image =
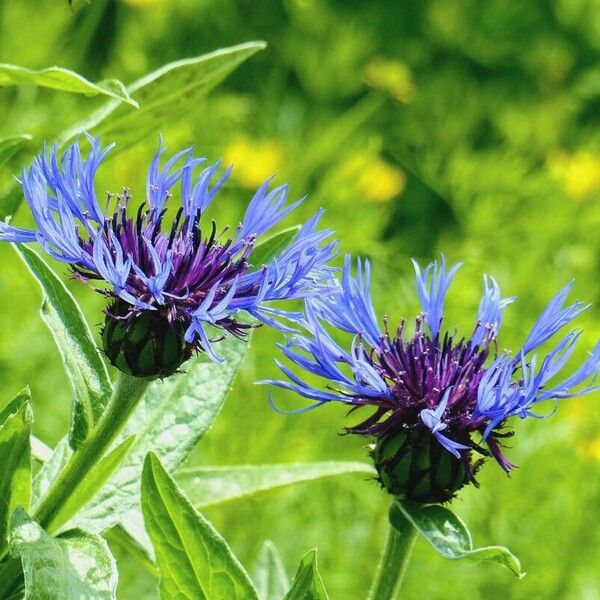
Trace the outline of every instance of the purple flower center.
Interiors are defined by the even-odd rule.
[[[183,217],[183,208],[179,208],[172,222],[167,224],[167,210],[147,209],[145,203],[140,206],[135,219],[127,216],[127,208],[131,198],[128,190],[117,197],[117,207],[113,215],[105,218],[102,230],[102,241],[114,260],[121,253],[132,262],[123,284],[140,303],[140,307],[130,306],[130,312],[132,316],[147,307],[154,307],[171,324],[184,332],[190,321],[190,314],[209,294],[214,293],[213,304],[218,303],[227,293],[237,278],[247,273],[250,266],[248,259],[253,249],[254,238],[250,237],[238,250],[232,250],[232,240],[221,241],[228,229],[218,234],[214,220],[207,236],[203,234],[199,218]],[[72,267],[76,277],[87,282],[104,279],[98,271],[75,263]],[[216,323],[233,333],[240,334],[249,326],[239,324],[228,317]],[[94,239],[80,235],[79,242],[84,252],[90,255],[94,255]],[[237,289],[237,297],[244,296],[244,289]],[[248,295],[254,291],[250,286],[247,290]],[[120,320],[124,316],[114,315]],[[106,295],[114,295],[107,290]]]
[[[443,414],[445,433],[461,443],[470,444],[469,433],[480,428],[480,423],[472,417],[477,405],[478,387],[485,372],[485,363],[489,355],[489,344],[478,346],[465,339],[456,341],[449,334],[430,336],[423,331],[421,319],[417,319],[415,336],[408,340],[403,338],[404,322],[400,327],[393,339],[389,338],[369,355],[370,363],[386,384],[391,394],[374,402],[373,398],[356,399],[356,404],[377,405],[375,412],[366,420],[349,430],[356,433],[382,435],[401,425],[406,428],[428,430],[421,416],[423,410],[435,411],[446,398],[446,404]]]

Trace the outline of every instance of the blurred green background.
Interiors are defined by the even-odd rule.
[[[275,172],[277,182],[290,181],[292,196],[309,196],[295,221],[325,207],[324,225],[336,229],[343,251],[369,257],[373,261],[375,305],[394,322],[418,312],[409,257],[427,260],[440,253],[465,263],[448,298],[448,321],[471,333],[485,272],[496,275],[505,294],[520,297],[508,310],[499,346],[515,348],[549,297],[568,280],[575,278],[575,296],[595,304],[579,321],[584,330],[577,357],[581,360],[600,335],[600,127],[600,2],[596,0],[470,0],[407,2],[339,0],[290,0],[283,2],[239,0],[93,0],[92,4],[31,0],[0,0],[0,60],[37,69],[55,64],[74,69],[93,80],[116,77],[128,83],[164,63],[253,39],[267,40],[269,47],[249,60],[187,117],[162,132],[171,149],[194,144],[200,153],[235,164],[234,174],[214,210],[219,223],[237,222],[255,186]],[[521,558],[528,577],[519,582],[498,566],[447,562],[418,540],[402,597],[439,599],[600,598],[600,396],[563,402],[556,416],[545,421],[517,422],[508,457],[519,466],[509,480],[494,463],[481,471],[481,489],[465,489],[453,506],[472,528],[475,544],[506,544]],[[374,482],[350,475],[268,493],[206,512],[246,565],[251,566],[262,541],[270,537],[281,550],[290,575],[304,551],[317,545],[323,577],[334,600],[365,598],[384,540],[388,500]],[[282,416],[269,409],[266,388],[253,386],[254,380],[274,375],[277,333],[263,329],[256,334],[251,355],[213,430],[200,444],[189,463],[230,464],[366,458],[365,440],[338,435],[346,421],[343,409],[332,405],[300,416]],[[33,389],[37,434],[50,444],[62,437],[68,423],[69,389],[49,334],[37,316],[40,294],[9,246],[0,246],[0,378],[4,402],[26,383]],[[33,149],[94,108],[100,101],[30,88],[0,88],[0,135],[31,131]],[[153,138],[107,163],[97,190],[118,191],[124,184],[142,193],[146,166],[157,141]],[[133,589],[140,570],[130,558],[121,557],[121,598],[153,598]],[[76,282],[68,282],[94,325],[101,323],[102,299]],[[297,408],[302,401],[277,390],[278,404]],[[10,182],[11,169],[0,171],[0,185]],[[28,221],[22,210],[15,222]]]

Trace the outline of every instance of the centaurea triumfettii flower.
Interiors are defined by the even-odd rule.
[[[393,494],[421,502],[447,502],[466,482],[476,483],[475,474],[484,458],[491,455],[507,473],[513,466],[501,451],[502,440],[513,433],[506,425],[510,417],[538,417],[535,408],[538,403],[580,395],[600,388],[594,382],[600,370],[600,342],[596,345],[585,362],[565,379],[557,378],[573,351],[580,332],[571,330],[540,361],[534,352],[588,307],[579,302],[565,307],[566,298],[572,286],[568,285],[552,299],[532,328],[523,345],[514,355],[496,350],[496,340],[504,309],[514,298],[502,299],[495,278],[486,276],[476,323],[470,337],[462,338],[442,330],[445,294],[460,264],[447,271],[444,259],[431,263],[423,272],[415,261],[417,289],[422,308],[413,333],[408,335],[404,321],[392,332],[386,322],[382,330],[375,313],[370,295],[370,266],[358,260],[356,277],[352,275],[351,259],[347,257],[339,293],[306,300],[305,334],[292,335],[281,349],[289,360],[309,373],[325,380],[322,385],[304,380],[282,363],[277,364],[290,381],[268,381],[274,385],[291,390],[315,402],[304,411],[333,401],[346,403],[352,410],[372,408],[371,413],[360,423],[346,429],[350,432],[375,437],[373,456],[381,483]],[[340,345],[332,335],[332,328],[352,334],[354,339],[348,346]]]
[[[36,157],[30,169],[22,171],[21,186],[37,227],[31,231],[0,222],[0,240],[15,242],[38,242],[49,255],[70,265],[74,275],[114,301],[107,311],[103,337],[106,355],[119,369],[137,376],[169,375],[195,351],[204,351],[214,360],[219,360],[218,351],[212,345],[226,333],[242,337],[251,325],[239,318],[244,311],[262,323],[285,328],[280,318],[297,319],[299,314],[271,305],[274,300],[304,299],[321,292],[333,273],[328,263],[335,251],[335,242],[327,241],[332,232],[316,230],[321,210],[305,223],[287,246],[265,264],[253,263],[253,251],[257,238],[273,228],[303,201],[287,202],[288,188],[284,185],[269,190],[270,181],[265,182],[254,195],[238,228],[218,232],[215,221],[206,223],[202,217],[228,177],[230,168],[217,178],[219,162],[195,171],[207,159],[194,157],[192,147],[177,153],[161,168],[160,163],[163,150],[160,146],[148,170],[145,197],[134,212],[128,188],[118,195],[109,194],[106,208],[102,210],[95,191],[95,174],[112,146],[102,149],[99,140],[89,137],[91,152],[83,159],[78,141],[69,146],[59,159],[56,146]],[[181,200],[172,199],[176,186]]]

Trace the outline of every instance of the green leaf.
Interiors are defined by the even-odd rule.
[[[421,505],[405,501],[398,500],[395,504],[396,510],[392,509],[390,513],[390,523],[394,526],[394,520],[403,518],[397,513],[399,512],[404,515],[417,530],[445,559],[467,559],[475,561],[487,560],[496,562],[512,571],[517,577],[521,578],[525,575],[521,570],[520,560],[506,548],[501,546],[490,546],[474,549],[470,533],[465,524],[450,510],[440,505]]]
[[[249,600],[259,598],[249,577],[222,537],[203,516],[197,513],[161,464],[159,459],[152,452],[145,460],[142,477],[142,508],[146,527],[155,549],[160,576],[161,600],[184,598],[215,600]]]
[[[31,491],[31,464],[30,443],[31,427],[33,419],[31,407],[29,390],[25,389],[16,396],[0,414],[0,548],[5,551],[11,515],[17,506],[29,507]]]
[[[0,87],[7,86],[13,86],[32,85],[66,92],[82,94],[86,96],[93,96],[102,95],[111,97],[128,104],[137,107],[137,103],[129,95],[123,84],[114,78],[94,84],[75,72],[59,67],[52,67],[39,70],[32,70],[14,65],[1,63],[0,68]]]
[[[267,539],[264,543],[259,553],[252,578],[255,583],[260,600],[280,600],[285,596],[286,592],[290,587],[290,583],[288,578],[281,558],[273,542]]]
[[[32,483],[32,503],[37,502],[50,486],[58,474],[66,464],[72,455],[72,451],[69,445],[67,437],[63,437],[58,443],[50,455],[41,467],[35,476]],[[32,437],[32,447],[34,439]]]
[[[148,574],[156,578],[159,574],[156,566],[153,560],[147,553],[145,548],[140,545],[135,538],[131,537],[123,527],[118,525],[103,533],[103,536],[108,542],[111,548],[120,548],[123,552],[127,554],[129,559],[134,559],[137,567],[142,566],[144,571]]]
[[[39,462],[44,463],[48,461],[53,456],[54,450],[33,434],[31,437],[31,450],[32,458]]]
[[[32,136],[28,134],[20,134],[1,138],[0,139],[0,168],[4,166],[28,141],[32,139]]]
[[[107,541],[112,552],[115,557],[119,574],[119,580],[117,590],[117,597],[121,600],[159,600],[159,574],[155,564],[146,553],[121,527],[118,526],[105,532],[103,536]]]
[[[168,471],[172,472],[182,464],[198,441],[207,433],[223,404],[248,349],[248,342],[229,336],[217,345],[218,351],[225,359],[225,363],[217,364],[207,361],[205,356],[197,355],[182,366],[188,372],[174,375],[162,381],[153,382],[125,427],[120,440],[135,434],[136,439],[122,466],[98,495],[76,518],[76,524],[86,530],[101,532],[115,525],[122,519],[130,534],[135,532],[129,527],[142,519],[137,518],[139,502],[139,482],[144,458],[149,451],[156,452]]]
[[[289,245],[296,235],[301,226],[296,225],[283,230],[277,233],[265,240],[257,244],[250,256],[249,261],[256,270],[269,262],[272,258],[276,256]]]
[[[95,343],[89,327],[77,302],[59,278],[48,265],[35,251],[25,245],[14,246],[42,289],[42,304],[40,312],[42,318],[51,331],[60,353],[73,390],[73,406],[69,438],[70,443],[73,448],[79,447],[101,416],[110,397],[112,388],[105,364]]]
[[[139,102],[140,109],[135,111],[116,102],[110,102],[83,122],[78,124],[64,134],[61,139],[65,141],[77,135],[83,130],[88,131],[94,135],[103,135],[106,141],[116,142],[117,146],[111,155],[123,150],[162,128],[165,124],[175,122],[191,110],[197,107],[199,99],[206,94],[224,79],[243,62],[255,53],[267,45],[263,42],[249,42],[244,44],[222,49],[194,58],[182,60],[168,64],[138,80],[127,88],[128,93]]]
[[[52,521],[55,526],[59,527],[65,523],[71,516],[77,514],[100,490],[121,464],[135,441],[135,435],[133,435],[122,442],[93,466],[88,472],[74,492],[63,505]]]
[[[349,473],[360,473],[371,476],[376,475],[373,467],[365,463],[345,461],[322,461],[324,462],[266,465],[223,466],[192,467],[181,469],[175,475],[177,482],[189,496],[197,507],[202,507],[297,483]]]
[[[21,558],[25,581],[25,600],[75,599],[80,600],[114,600],[117,582],[116,564],[105,541],[99,536],[81,531],[73,530],[64,534],[57,538],[52,538],[20,508],[13,514],[10,545],[12,555]]]
[[[118,144],[110,153],[112,157],[161,129],[167,124],[175,122],[197,107],[199,100],[223,80],[242,63],[255,53],[267,46],[264,42],[250,42],[222,49],[198,57],[170,63],[147,75],[127,87],[127,91],[142,107],[137,111],[117,101],[111,101],[87,118],[57,136],[62,145],[84,132],[88,131],[94,135],[103,135],[106,141]],[[15,213],[22,199],[21,187],[13,183],[0,198],[0,220]]]
[[[293,582],[292,587],[283,600],[328,600],[329,597],[323,583],[317,568],[317,550],[313,549],[306,554],[302,558]]]

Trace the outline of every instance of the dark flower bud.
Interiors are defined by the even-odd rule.
[[[159,310],[128,314],[131,307],[122,301],[117,301],[108,309],[103,332],[104,351],[113,365],[123,372],[136,377],[166,377],[177,371],[181,364],[191,357],[192,347],[184,340],[183,333],[177,330]]]
[[[463,460],[459,459],[442,447],[438,441],[427,431],[402,429],[390,431],[378,439],[372,453],[380,483],[390,494],[422,504],[446,502],[452,499],[457,491],[469,482]]]

